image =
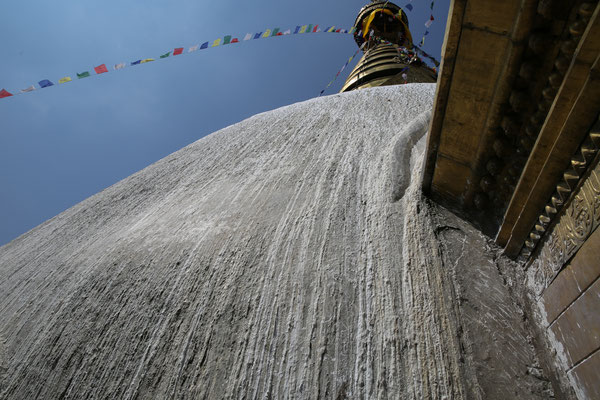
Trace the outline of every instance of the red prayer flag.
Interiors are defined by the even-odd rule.
[[[1,90],[0,91],[0,98],[3,98],[13,96],[12,94],[4,89],[3,89]]]
[[[105,73],[108,72],[107,68],[105,64],[103,64],[101,65],[94,68],[94,69],[97,74]]]
[[[178,55],[182,54],[183,50],[183,48],[175,48],[173,52],[173,55]]]
[[[277,36],[281,36],[284,34],[281,32],[279,32],[275,35]]]
[[[239,43],[239,40],[237,38],[233,38],[231,42],[229,43]]]

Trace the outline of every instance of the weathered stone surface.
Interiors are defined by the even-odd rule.
[[[600,281],[597,281],[570,306],[550,327],[556,337],[562,344],[569,362],[569,368],[600,348],[600,313],[597,312],[600,308]]]
[[[506,262],[481,234],[420,196],[420,172],[424,141],[412,150],[427,128],[434,87],[426,83],[357,91],[312,100],[258,115],[208,136],[90,198],[0,248],[0,399],[108,398],[388,398],[392,399],[545,398],[552,392],[530,344],[518,303],[510,294],[513,280],[502,267]]]
[[[578,397],[584,399],[596,399],[600,398],[600,351],[597,351],[592,355],[572,370],[569,374],[579,384],[574,386],[578,389]]]

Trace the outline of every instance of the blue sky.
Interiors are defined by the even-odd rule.
[[[177,150],[219,129],[258,113],[317,96],[357,48],[351,36],[322,33],[263,39],[188,53],[188,47],[228,35],[242,39],[246,33],[254,33],[270,28],[293,29],[296,25],[317,24],[322,28],[333,25],[350,29],[358,11],[368,0],[306,0],[299,2],[260,0],[249,2],[232,1],[152,0],[137,1],[15,0],[0,2],[0,55],[0,87],[15,92],[46,78],[54,82],[104,63],[110,68],[115,64],[145,58],[156,58],[176,47],[185,47],[184,55],[121,70],[0,100],[0,245],[4,244],[75,204]],[[434,9],[435,20],[423,49],[439,59],[450,0],[437,0]],[[416,42],[422,37],[430,11],[430,1],[412,0],[414,10],[408,13],[411,31]],[[325,94],[336,93],[359,57],[357,57]],[[402,7],[408,0],[395,3]]]

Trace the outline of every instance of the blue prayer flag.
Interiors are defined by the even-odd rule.
[[[131,62],[131,65],[137,65],[141,63],[141,60],[136,60],[138,61]]]
[[[258,39],[262,36],[263,32],[260,32],[255,34],[253,39]]]
[[[406,4],[405,7],[407,10],[411,11],[413,10],[413,6],[410,4]]]
[[[424,36],[428,35],[429,33],[429,32],[427,29],[424,34]]]
[[[55,85],[50,81],[46,79],[43,80],[39,81],[39,84],[41,88],[49,87]]]
[[[300,32],[301,26],[297,26],[294,32],[294,34],[298,34],[299,30]]]
[[[200,49],[204,49],[208,48],[209,44],[209,42],[204,42],[200,47]]]

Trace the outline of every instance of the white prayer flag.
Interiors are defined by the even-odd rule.
[[[431,24],[433,23],[433,19],[429,19],[424,25],[428,28],[430,28]]]
[[[250,40],[252,38],[252,34],[248,33],[247,33],[244,38],[243,40],[246,41],[246,40]]]
[[[20,90],[21,93],[30,92],[35,90],[35,86],[33,85],[31,85],[31,86],[25,89]]]
[[[283,35],[287,35],[291,34],[291,29],[286,30],[284,33],[283,31]]]
[[[199,49],[199,45],[193,45],[195,46],[191,46],[188,51],[189,52],[193,52],[198,50]]]
[[[124,63],[120,63],[115,65],[114,64],[114,69],[117,70],[125,68],[126,64]]]

